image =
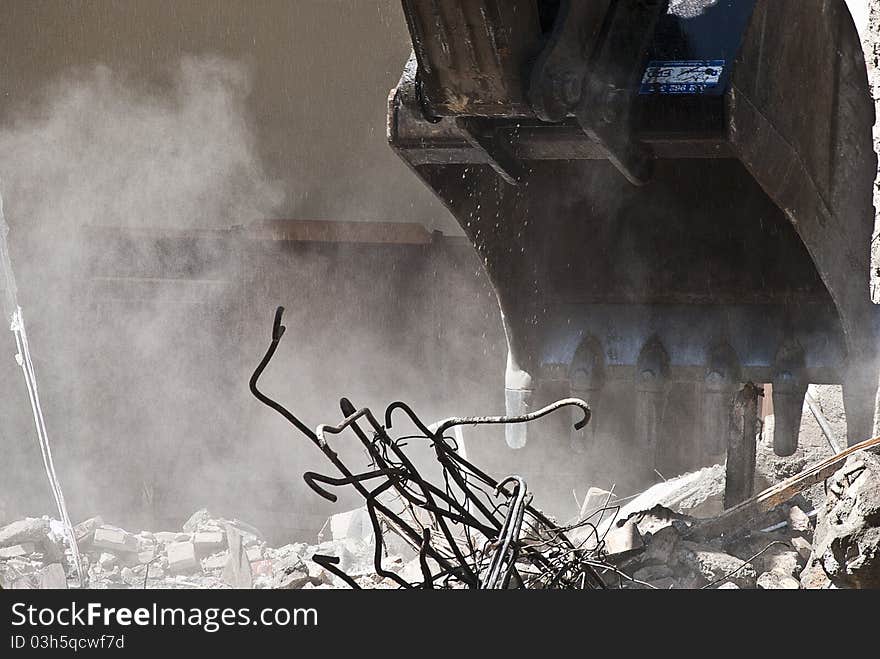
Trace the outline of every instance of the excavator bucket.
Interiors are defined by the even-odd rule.
[[[843,0],[403,0],[414,53],[389,101],[389,143],[448,207],[481,256],[499,301],[507,338],[506,402],[509,413],[521,414],[562,393],[585,398],[594,409],[593,423],[571,436],[575,449],[589,446],[598,436],[628,445],[649,472],[671,445],[693,446],[693,462],[707,464],[731,448],[731,434],[754,444],[754,427],[733,419],[745,396],[761,393],[749,383],[773,383],[776,453],[794,453],[808,383],[842,384],[850,444],[870,436],[877,388],[878,315],[870,299],[870,244],[874,221],[872,193],[877,166],[872,144],[874,112],[859,35]],[[506,439],[513,448],[525,446],[527,426],[509,426]]]

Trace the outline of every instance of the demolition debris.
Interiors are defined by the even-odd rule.
[[[332,515],[316,542],[270,547],[258,530],[242,521],[214,516],[205,508],[194,513],[179,531],[129,532],[94,516],[72,529],[77,548],[72,548],[62,523],[47,518],[19,520],[0,528],[0,582],[3,588],[63,588],[79,585],[73,552],[81,554],[88,588],[389,588],[680,589],[687,588],[738,589],[877,588],[880,572],[880,438],[869,440],[806,466],[734,507],[724,510],[726,467],[717,465],[664,481],[635,496],[617,499],[613,489],[590,488],[575,518],[561,524],[534,507],[527,483],[515,474],[498,481],[463,456],[449,431],[459,425],[526,423],[569,406],[583,411],[580,428],[589,421],[590,411],[582,400],[566,399],[525,416],[453,418],[427,425],[404,402],[391,403],[380,420],[368,409],[357,410],[346,398],[341,401],[342,422],[310,430],[289,410],[260,391],[258,384],[284,333],[281,308],[276,313],[270,346],[250,380],[254,396],[283,416],[323,453],[338,474],[305,473],[304,479],[323,499],[338,500],[331,488],[351,487],[363,498],[363,507]],[[329,439],[347,433],[360,442],[370,459],[364,470],[351,470],[333,449]],[[429,478],[414,465],[405,448],[414,441],[429,444],[440,467],[439,477]],[[759,472],[768,474],[767,468],[759,450]],[[401,425],[409,429],[392,437]]]

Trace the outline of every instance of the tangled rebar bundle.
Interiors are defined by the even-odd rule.
[[[593,589],[606,587],[601,574],[618,571],[601,560],[603,542],[589,518],[562,528],[532,505],[526,483],[516,475],[497,481],[462,456],[454,439],[445,435],[449,429],[461,425],[526,423],[565,407],[575,406],[583,410],[583,418],[574,426],[581,429],[590,419],[590,410],[583,400],[566,398],[535,412],[517,417],[482,417],[450,418],[428,426],[403,401],[389,404],[381,421],[367,408],[358,409],[345,397],[340,404],[344,419],[337,425],[320,425],[313,431],[282,405],[262,393],[257,384],[274,355],[286,328],[281,324],[283,306],[276,310],[270,346],[250,379],[250,390],[258,400],[277,412],[313,442],[340,473],[338,477],[308,472],[303,477],[312,490],[330,502],[338,499],[328,488],[351,486],[363,497],[375,538],[373,563],[376,574],[404,588],[542,588]],[[396,533],[418,553],[422,581],[411,582],[383,565],[383,542],[386,533]],[[360,441],[369,456],[369,470],[355,473],[339,458],[327,438],[348,431]],[[424,478],[403,450],[407,441],[425,440],[433,449],[442,474],[442,485]],[[338,567],[339,558],[315,554],[313,560],[354,588],[361,587]],[[388,434],[396,417],[404,416],[415,431],[394,439]],[[567,534],[577,527],[589,531],[576,544]]]

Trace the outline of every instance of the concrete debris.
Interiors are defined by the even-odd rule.
[[[50,524],[48,518],[27,518],[12,523],[0,529],[0,547],[5,547],[22,544],[26,542],[41,543],[50,534]]]
[[[605,537],[605,550],[609,556],[627,553],[642,548],[644,545],[638,527],[635,521],[630,519],[620,526],[616,526],[608,531]]]
[[[809,541],[802,537],[796,537],[791,540],[792,545],[803,561],[807,562],[810,558],[812,550],[812,546]]]
[[[233,588],[246,589],[253,587],[253,576],[251,567],[243,545],[243,540],[241,532],[231,525],[227,525],[226,530],[228,549],[227,561],[223,569],[222,580],[229,586]]]
[[[118,561],[117,557],[112,554],[108,553],[102,553],[99,557],[98,561],[98,565],[104,570],[112,570],[115,565],[117,565]]]
[[[832,583],[839,588],[880,588],[880,459],[870,454],[852,455],[840,469],[829,478],[826,484],[827,495],[825,503],[819,510],[811,560],[819,565]]]
[[[204,523],[210,520],[211,516],[207,509],[204,508],[197,511],[184,523],[182,528],[185,533],[193,533]]]
[[[800,589],[800,584],[798,580],[790,576],[773,571],[762,573],[757,580],[757,587],[766,590],[781,590],[783,589],[796,590]]]
[[[100,516],[96,516],[84,521],[74,527],[74,535],[79,546],[85,549],[92,543],[95,530],[104,525],[104,521]]]
[[[31,542],[21,544],[8,547],[0,548],[0,559],[4,559],[27,556],[35,552],[37,547]]]
[[[95,529],[91,544],[96,548],[118,553],[136,553],[138,550],[138,542],[135,536],[122,529],[105,525]]]
[[[180,574],[194,571],[201,568],[201,563],[197,560],[195,547],[192,542],[179,542],[170,544],[166,548],[169,570],[173,573]]]
[[[606,566],[601,575],[607,586],[628,589],[807,589],[880,587],[880,460],[866,447],[846,456],[832,456],[803,470],[827,495],[804,498],[799,473],[753,497],[749,515],[698,518],[714,508],[724,490],[722,466],[711,467],[652,486],[616,511],[610,490],[589,488],[576,520],[569,521],[568,536],[579,546],[588,547]],[[214,517],[204,508],[189,518],[181,531],[130,532],[93,517],[77,525],[75,535],[87,566],[89,588],[268,588],[272,589],[395,588],[423,580],[423,563],[409,541],[381,517],[383,568],[390,576],[378,576],[374,563],[376,539],[365,507],[333,515],[325,527],[331,539],[312,543],[297,542],[273,548],[258,530],[240,521]],[[75,583],[73,565],[53,520],[29,518],[0,527],[0,584],[4,589],[63,588]],[[425,558],[429,574],[442,570],[437,560]],[[412,519],[431,529],[431,516]],[[480,546],[492,547],[484,535],[475,540]],[[388,506],[399,503],[385,498]]]
[[[209,555],[218,551],[226,547],[226,534],[221,530],[215,531],[201,531],[194,534],[193,543],[197,554],[201,556]]]
[[[351,539],[368,540],[372,537],[373,532],[371,523],[366,508],[359,508],[354,510],[332,515],[328,521],[332,539],[335,540]]]
[[[587,519],[597,512],[602,510],[607,506],[611,506],[615,505],[615,500],[612,491],[596,487],[589,487],[580,510],[580,519]]]
[[[789,508],[787,518],[788,524],[790,529],[795,532],[806,533],[812,532],[812,524],[810,518],[799,506],[795,505]]]
[[[656,484],[631,500],[619,509],[616,519],[626,519],[635,514],[661,506],[674,512],[696,517],[710,517],[721,512],[723,495],[725,486],[725,465],[715,465]],[[611,526],[614,516],[609,516],[608,520],[599,526],[600,535]]]

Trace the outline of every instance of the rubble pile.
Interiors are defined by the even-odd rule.
[[[603,587],[630,589],[795,589],[880,587],[880,457],[865,449],[835,462],[841,466],[824,482],[825,498],[816,510],[798,493],[763,512],[757,507],[746,523],[729,511],[718,513],[724,490],[724,468],[720,464],[661,483],[624,502],[616,501],[612,492],[592,487],[578,517],[554,528],[565,535],[576,550],[591,558]],[[179,531],[129,532],[94,517],[75,526],[77,542],[87,570],[87,587],[101,589],[243,588],[286,589],[337,588],[402,588],[402,583],[418,584],[440,568],[438,562],[384,521],[380,526],[378,555],[372,517],[366,506],[331,516],[323,531],[329,538],[270,547],[258,530],[244,522],[212,516],[205,508],[194,513]],[[0,584],[4,588],[63,588],[79,586],[60,522],[46,518],[28,518],[0,527]],[[534,530],[525,525],[515,534],[507,534],[515,551],[526,552],[537,544]],[[526,585],[528,565],[514,561],[508,588]],[[425,514],[422,518],[427,536],[442,534],[436,520]],[[530,587],[579,587],[570,581],[567,585],[535,583]],[[772,491],[796,491],[783,482]],[[491,548],[504,544],[483,539]],[[486,550],[490,557],[504,554]]]
[[[362,588],[381,588],[390,586],[372,572],[373,547],[371,539],[349,537],[337,529],[332,540],[314,543],[296,543],[274,548],[267,544],[258,530],[244,522],[213,517],[203,508],[196,512],[179,531],[132,532],[107,524],[98,516],[75,526],[77,541],[88,573],[86,587],[97,589],[126,589],[247,588],[268,589],[330,588],[345,585],[310,558],[316,554],[330,554],[340,559],[340,566],[356,578]],[[27,518],[0,528],[0,586],[9,589],[59,588],[78,587],[76,574],[58,522],[47,518]],[[388,563],[399,571],[411,570],[412,566],[401,557],[389,556]],[[333,517],[333,526],[359,512],[354,511]]]
[[[880,437],[819,458],[813,442],[786,463],[767,456],[768,436],[760,439],[754,482],[768,481],[768,488],[724,510],[726,467],[719,464],[657,484],[630,498],[615,500],[614,491],[590,487],[576,517],[562,524],[532,505],[526,481],[515,475],[498,481],[462,456],[447,431],[457,425],[526,423],[568,406],[584,413],[576,428],[588,423],[591,411],[581,399],[566,399],[521,417],[450,418],[428,426],[403,402],[389,404],[380,422],[367,407],[358,411],[347,399],[341,399],[342,423],[309,429],[291,412],[261,392],[257,385],[284,332],[280,308],[276,315],[271,345],[250,381],[251,390],[259,400],[283,416],[324,454],[340,476],[306,472],[304,481],[325,500],[338,500],[331,488],[353,487],[365,505],[329,518],[330,540],[271,548],[257,529],[239,520],[216,517],[201,508],[178,531],[130,532],[93,517],[74,527],[75,548],[70,546],[61,523],[47,518],[18,520],[0,528],[0,584],[4,588],[237,588],[308,589],[313,588],[630,589],[737,589],[880,588]],[[327,437],[348,432],[360,441],[369,459],[364,472],[352,471],[332,448]],[[440,474],[431,479],[421,473],[406,454],[408,442],[427,441],[435,453]],[[822,411],[813,413],[829,448],[838,446]],[[405,417],[408,430],[397,440],[389,435],[396,417]],[[79,584],[74,557],[78,552],[86,567],[86,580]]]

